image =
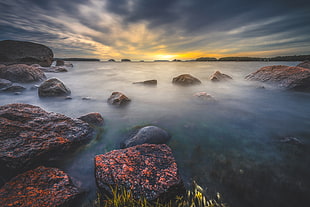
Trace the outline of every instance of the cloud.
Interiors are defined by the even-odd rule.
[[[18,0],[14,1],[8,0],[2,0],[0,4],[1,13],[0,17],[0,39],[14,39],[38,42],[49,45],[57,56],[96,57],[105,59],[126,57],[136,59],[144,58],[149,59],[156,55],[182,57],[209,54],[220,56],[224,56],[244,53],[255,54],[260,54],[265,50],[277,52],[273,55],[310,53],[308,35],[310,31],[310,2],[303,0],[288,1],[284,0],[263,0],[259,1],[239,0],[234,1],[228,0],[217,1],[213,0],[197,0],[193,1],[183,0],[75,0],[68,1],[58,0]]]

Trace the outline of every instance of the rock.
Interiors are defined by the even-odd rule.
[[[9,92],[20,92],[26,90],[26,88],[24,86],[14,83],[12,85],[4,89],[2,89],[2,91]]]
[[[23,64],[17,64],[15,65],[11,65],[4,67],[0,68],[0,78],[6,79],[11,81],[14,82],[23,82],[21,83],[32,82],[41,81],[46,79],[46,77],[45,75],[40,69]]]
[[[170,148],[164,144],[159,145],[153,144],[144,144],[124,149],[116,150],[95,157],[95,174],[97,186],[103,195],[111,195],[110,185],[115,188],[115,186],[124,187],[128,190],[132,191],[134,198],[138,198],[143,196],[148,200],[162,199],[165,200],[174,197],[183,193],[184,189],[183,183],[179,175],[177,165]]]
[[[110,59],[107,61],[111,62],[115,62],[115,60],[114,59]]]
[[[1,64],[0,63],[0,68],[5,67],[7,65]]]
[[[170,139],[172,137],[166,131],[158,127],[154,126],[147,126],[142,128],[133,136],[129,137],[129,138],[124,140],[121,144],[121,148],[126,148],[130,147],[147,143],[150,144],[163,144],[167,143]]]
[[[301,67],[310,69],[310,61],[309,60],[305,60],[307,61],[304,61],[301,63],[297,65],[297,67]]]
[[[3,40],[5,41],[0,41],[0,63],[8,65],[9,64],[21,64],[19,63],[31,65],[32,64],[38,64],[42,66],[47,67],[51,65],[53,60],[53,53],[51,49],[43,45],[35,43],[29,42],[18,41],[10,40]]]
[[[107,101],[108,101],[109,104],[116,105],[124,105],[131,101],[127,96],[120,92],[113,92],[110,97],[109,97]]]
[[[50,72],[55,73],[64,72],[68,72],[67,68],[63,66],[53,66],[49,67],[40,67],[38,68],[44,72]]]
[[[45,81],[39,86],[38,91],[38,95],[41,97],[46,97],[63,96],[67,96],[71,94],[71,93],[70,89],[65,86],[63,82],[56,78],[52,78]]]
[[[152,85],[157,85],[157,80],[147,80],[145,81],[139,82],[135,82],[132,84],[137,84]]]
[[[30,170],[13,178],[3,186],[0,190],[0,206],[19,206],[28,207],[57,206],[67,206],[71,205],[81,196],[81,192],[72,182],[69,176],[64,172],[56,168],[49,168],[41,166],[33,170]]]
[[[247,80],[251,80],[264,82],[268,83],[273,84],[281,88],[288,89],[304,91],[310,90],[310,69],[305,68],[301,67],[293,67],[282,65],[272,65],[274,66],[269,66],[263,67],[258,70],[257,71],[250,74],[245,77]]]
[[[94,136],[94,130],[86,123],[78,119],[73,119],[60,114],[45,111],[39,107],[27,104],[9,104],[7,105],[0,106],[0,165],[2,169],[6,168],[14,170],[24,169],[30,166],[36,165],[40,162],[44,162],[68,151],[74,149],[91,140]]]
[[[89,97],[83,97],[82,100],[91,100],[93,98]]]
[[[198,79],[194,77],[189,74],[183,74],[181,75],[180,75],[176,77],[174,77],[172,83],[179,85],[185,86],[190,85],[201,84],[201,81]]]
[[[199,103],[211,103],[216,102],[216,99],[209,94],[208,94],[205,92],[198,92],[192,95],[195,97],[195,101]]]
[[[220,71],[217,71],[213,73],[209,78],[211,81],[215,81],[215,82],[217,81],[228,80],[232,79],[232,77],[226,74],[221,73]]]
[[[60,59],[57,59],[56,62],[56,66],[64,66],[65,65],[65,61]]]
[[[87,124],[98,126],[102,126],[104,122],[104,120],[100,113],[92,112],[94,113],[89,113],[78,118],[79,119],[83,121],[89,123]]]
[[[301,145],[304,143],[300,141],[301,140],[295,137],[285,137],[281,139],[280,142],[285,143],[296,145]]]
[[[1,79],[0,77],[0,90],[4,88],[7,88],[12,85],[12,82],[8,80],[4,79]]]
[[[73,64],[70,62],[65,62],[64,66],[67,67],[73,67]]]

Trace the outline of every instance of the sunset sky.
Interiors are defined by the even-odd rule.
[[[0,0],[0,40],[8,39],[37,42],[48,46],[53,49],[55,57],[86,57],[99,58],[104,60],[112,58],[116,59],[125,58],[136,60],[173,59],[193,59],[199,57],[212,57],[241,56],[266,57],[284,55],[295,55],[310,54],[310,0],[304,0],[170,0]]]

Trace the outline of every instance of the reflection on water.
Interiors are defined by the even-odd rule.
[[[94,196],[95,188],[93,158],[96,154],[100,154],[117,148],[120,141],[130,128],[139,125],[152,124],[165,128],[173,137],[169,144],[173,150],[185,183],[190,183],[191,179],[195,179],[201,185],[208,188],[209,193],[221,192],[224,199],[232,206],[304,206],[309,203],[310,169],[310,106],[310,94],[277,90],[269,86],[262,88],[260,83],[249,82],[244,80],[245,75],[267,65],[278,64],[297,66],[298,62],[210,62],[184,63],[180,62],[162,63],[126,63],[74,62],[74,67],[67,73],[47,74],[48,77],[56,76],[64,82],[72,91],[72,100],[56,99],[39,99],[36,90],[28,90],[19,95],[1,94],[0,105],[16,102],[28,103],[40,106],[46,110],[62,113],[72,117],[77,117],[89,112],[100,112],[104,117],[106,122],[103,133],[95,140],[66,159],[53,165],[60,167],[81,182],[81,186],[90,192],[90,196]],[[189,73],[203,81],[201,85],[186,87],[175,86],[171,83],[172,78],[183,73]],[[105,102],[113,91],[121,91],[133,100],[129,105],[123,108],[117,108],[109,105]],[[217,83],[210,82],[208,78],[216,69],[233,77],[233,81]],[[194,99],[193,94],[202,91],[209,93],[218,101],[210,103],[197,103]],[[155,88],[131,83],[150,79],[158,79],[158,84]],[[300,142],[286,141],[286,137],[297,137]],[[82,100],[83,97],[90,97],[90,100]]]

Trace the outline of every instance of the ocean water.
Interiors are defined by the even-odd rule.
[[[95,196],[96,187],[94,177],[94,156],[119,148],[119,142],[136,126],[153,124],[165,129],[173,136],[169,144],[172,149],[185,184],[189,185],[193,180],[206,189],[208,194],[214,197],[219,191],[224,201],[231,206],[241,207],[250,206],[308,206],[310,202],[310,93],[286,91],[261,83],[243,80],[246,75],[264,66],[279,64],[294,66],[299,62],[127,62],[73,62],[74,66],[68,73],[47,73],[47,77],[56,77],[63,81],[72,91],[71,100],[60,98],[39,98],[36,89],[30,89],[32,84],[27,85],[28,89],[20,95],[0,93],[0,105],[11,103],[27,103],[40,106],[47,111],[57,112],[75,118],[90,112],[100,112],[105,120],[104,130],[92,142],[60,160],[54,161],[49,165],[59,167],[71,175],[88,194],[88,200]],[[187,87],[172,85],[172,78],[188,72],[201,80],[203,84]],[[121,91],[133,101],[125,107],[115,107],[107,104],[107,99],[113,91]],[[208,78],[216,69],[233,77],[233,81],[213,83]],[[215,98],[217,102],[201,102],[192,95],[197,92],[206,92]],[[158,79],[158,86],[148,86],[131,83],[151,79]],[[298,141],[285,142],[286,137],[295,137]],[[89,96],[89,100],[82,99]]]

